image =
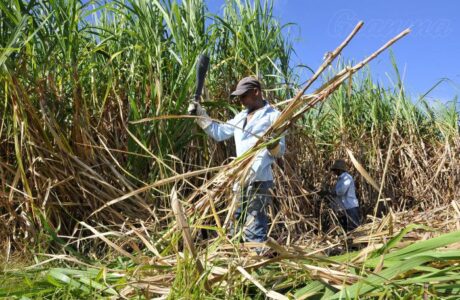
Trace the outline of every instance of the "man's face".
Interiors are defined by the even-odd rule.
[[[335,169],[331,171],[337,176],[340,176],[343,171]]]
[[[256,105],[258,92],[260,92],[256,89],[251,89],[239,97],[240,103],[244,106],[249,110],[254,109]]]

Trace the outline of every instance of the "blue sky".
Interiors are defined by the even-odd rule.
[[[414,101],[420,95],[425,93],[441,79],[446,78],[450,80],[441,84],[430,93],[430,98],[445,101],[451,100],[460,93],[460,1],[452,0],[435,1],[431,0],[408,0],[404,1],[388,0],[384,1],[344,0],[275,0],[275,14],[282,23],[294,22],[298,25],[285,32],[294,42],[294,47],[297,54],[296,63],[303,63],[315,69],[321,64],[323,56],[327,51],[332,51],[348,34],[360,19],[364,22],[364,27],[342,54],[345,58],[357,61],[370,54],[398,33],[408,27],[412,27],[412,33],[392,47],[400,72],[404,74],[406,89],[412,94]],[[388,76],[395,78],[388,51],[374,61],[370,66],[373,77],[387,87],[390,83]],[[224,0],[206,0],[210,12],[220,13]]]

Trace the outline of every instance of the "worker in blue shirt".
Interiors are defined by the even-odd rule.
[[[359,203],[356,194],[354,181],[351,175],[347,171],[345,160],[336,160],[331,167],[331,171],[337,176],[337,181],[334,189],[320,192],[320,195],[324,196],[329,195],[333,197],[334,201],[331,203],[334,210],[338,213],[340,225],[348,232],[354,229],[360,225]]]
[[[234,137],[237,157],[241,155],[254,146],[281,113],[263,99],[261,84],[256,78],[246,77],[239,82],[235,91],[231,92],[231,97],[239,97],[240,102],[245,108],[232,119],[224,123],[213,122],[206,112],[197,102],[193,104],[198,117],[196,122],[207,134],[217,141],[222,141]],[[231,234],[243,224],[243,235],[246,242],[263,242],[267,240],[268,224],[267,208],[271,201],[270,189],[274,184],[271,166],[277,157],[281,157],[285,151],[285,140],[283,136],[282,138],[259,151],[243,184],[234,186],[234,191],[239,199],[239,204],[234,215],[236,224],[231,227]]]

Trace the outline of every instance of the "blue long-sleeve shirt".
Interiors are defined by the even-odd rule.
[[[336,194],[335,198],[338,209],[348,209],[360,206],[359,205],[358,200],[356,196],[354,180],[350,174],[344,171],[338,178],[335,188],[335,192]]]
[[[234,118],[223,124],[214,122],[209,126],[205,128],[205,132],[217,141],[222,141],[234,137],[235,141],[237,157],[241,155],[254,146],[280,114],[280,112],[271,106],[265,100],[265,105],[254,113],[251,119],[244,125],[249,111],[246,109],[237,114]],[[275,159],[265,147],[259,151],[251,168],[254,173],[249,182],[262,181],[273,181],[273,176],[271,166]],[[285,140],[284,136],[280,140],[280,150],[277,156],[279,157],[283,155],[285,151]]]

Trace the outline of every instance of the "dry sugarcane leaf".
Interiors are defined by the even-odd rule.
[[[136,258],[128,252],[123,249],[108,239],[101,233],[96,230],[96,229],[84,222],[80,222],[80,224],[87,228],[94,233],[96,237],[100,238],[102,240],[108,245],[114,249],[121,254],[128,257],[132,259]]]
[[[358,171],[374,189],[378,192],[380,189],[376,182],[364,168],[356,159],[353,154],[351,150],[347,148],[346,150],[354,166]]]
[[[204,267],[200,260],[197,256],[197,252],[195,247],[187,220],[184,211],[180,202],[179,201],[176,189],[174,186],[171,192],[171,205],[179,226],[183,233],[183,238],[187,248],[188,248],[192,255],[196,263],[197,269],[200,275],[203,275],[204,271]],[[204,283],[206,290],[210,291],[210,287],[207,281]]]
[[[272,290],[268,291],[265,287],[252,276],[242,267],[237,265],[237,269],[243,276],[244,277],[250,281],[262,291],[268,297],[278,300],[287,300],[290,299],[283,295]]]
[[[172,183],[182,179],[185,179],[190,177],[194,177],[198,175],[204,174],[222,169],[222,165],[217,167],[209,168],[201,170],[188,172],[188,173],[181,174],[164,179],[158,181],[154,183],[130,192],[122,196],[112,200],[108,202],[98,209],[93,212],[90,217],[101,211],[106,208],[119,202],[127,199],[131,197],[149,190],[153,188]]]

